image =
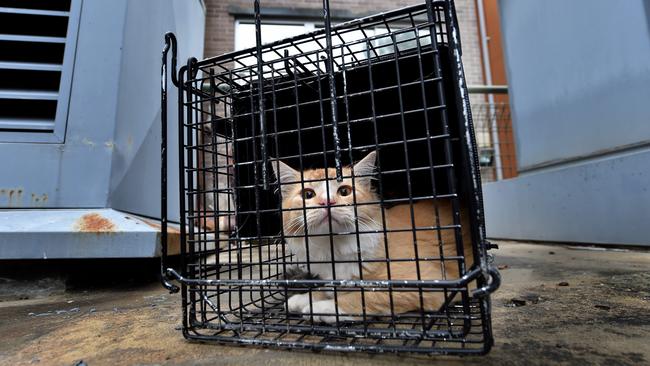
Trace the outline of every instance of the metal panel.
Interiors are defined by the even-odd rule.
[[[614,3],[602,0],[548,1],[543,2],[500,0],[502,26],[510,85],[519,167],[525,172],[518,178],[483,185],[488,235],[493,237],[532,240],[613,244],[650,245],[650,190],[650,126],[647,109],[650,98],[650,67],[650,31],[648,4],[640,0],[632,0]]]
[[[515,125],[519,170],[529,170],[539,166],[557,164],[565,160],[650,142],[650,120],[647,103],[650,99],[650,71],[648,64],[650,57],[650,35],[646,8],[643,0],[630,0],[615,2],[604,0],[534,1],[502,0],[499,2]]]
[[[606,157],[584,164],[573,165],[558,169],[551,169],[509,180],[484,184],[483,189],[486,215],[486,229],[489,237],[528,240],[611,244],[650,245],[650,171],[647,166],[650,159],[650,148],[640,151],[629,152]]]
[[[203,57],[205,12],[199,1],[129,1],[124,33],[130,35],[124,40],[116,123],[111,173],[109,206],[114,208],[151,217],[159,217],[160,213],[160,60],[164,37],[166,31],[175,31],[179,40],[179,59],[182,63],[190,56]],[[169,199],[170,220],[178,221],[178,170],[177,117],[177,88],[169,88],[168,98],[171,102],[168,107],[168,135],[170,139],[168,147]],[[142,18],[149,18],[148,27],[142,27]]]
[[[49,120],[45,119],[41,120],[37,119],[18,119],[4,118],[0,118],[0,126],[8,128],[16,128],[14,129],[26,128],[32,130],[47,130],[51,131],[54,127],[54,121]]]
[[[97,210],[10,210],[0,211],[0,259],[37,259],[139,257],[154,257],[159,255],[160,249],[159,226],[145,219],[110,209],[101,209]],[[171,229],[171,251],[178,252],[178,230]]]
[[[63,67],[59,64],[38,63],[20,62],[4,62],[0,61],[0,69],[5,69],[28,70],[54,71],[61,71]]]
[[[7,192],[5,197],[0,197],[0,207],[24,208],[91,207],[106,207],[110,171],[110,162],[113,146],[113,134],[116,115],[117,93],[119,84],[116,77],[120,72],[122,33],[126,7],[126,0],[108,2],[89,0],[84,2],[80,20],[76,51],[74,58],[74,79],[70,93],[66,139],[64,144],[32,143],[21,142],[11,143],[0,143],[0,156],[3,160],[3,171],[11,173],[0,174],[0,189]],[[14,194],[9,200],[9,194],[12,190]]]
[[[174,30],[185,39],[179,56],[200,55],[203,46],[204,10],[201,0],[135,1],[118,0],[114,1],[85,0],[80,20],[77,50],[74,60],[74,82],[71,89],[65,142],[59,143],[28,143],[24,142],[0,143],[0,156],[5,174],[0,174],[0,208],[31,208],[36,210],[0,210],[0,259],[37,258],[148,257],[159,255],[159,228],[131,215],[105,208],[112,205],[153,217],[159,216],[160,188],[160,59],[165,31]],[[98,214],[116,225],[109,235],[101,230],[79,231],[75,225],[85,214]],[[54,65],[4,62],[4,66],[16,69],[55,69]],[[170,107],[169,133],[176,134],[176,110],[173,103]],[[171,143],[169,165],[178,166],[176,145]],[[170,193],[178,197],[177,179],[170,175]],[[57,208],[88,208],[88,210],[52,210]],[[46,122],[34,120],[29,123],[37,127]],[[170,212],[178,212],[179,208],[170,204]],[[175,94],[170,93],[170,99],[176,100]],[[170,202],[179,203],[172,195]]]
[[[43,91],[34,91],[12,90],[8,90],[0,90],[0,99],[16,99],[39,100],[58,100],[59,92]],[[0,126],[1,127],[5,126]]]
[[[13,41],[37,42],[52,43],[66,43],[66,38],[62,37],[35,36],[13,35],[4,34],[0,34],[0,40]]]

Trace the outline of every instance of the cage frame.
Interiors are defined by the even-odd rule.
[[[490,263],[489,249],[497,247],[486,240],[478,156],[461,57],[460,39],[453,0],[427,0],[423,3],[358,19],[332,26],[329,20],[329,1],[323,0],[325,29],[261,45],[259,1],[254,0],[257,46],[255,47],[204,59],[189,58],[186,64],[177,70],[177,41],[172,33],[166,34],[161,67],[161,120],[162,124],[161,157],[161,268],[163,286],[171,292],[182,292],[183,335],[191,340],[317,350],[444,354],[486,354],[493,344],[489,295],[500,286],[500,274]],[[222,286],[238,286],[265,287],[295,287],[296,281],[285,279],[248,279],[244,280],[220,279],[197,279],[185,261],[194,249],[188,243],[188,231],[192,233],[192,221],[187,214],[195,211],[193,199],[185,200],[185,190],[192,182],[186,183],[186,164],[191,168],[193,155],[187,148],[192,145],[189,134],[184,137],[184,130],[188,130],[187,120],[192,121],[191,108],[185,108],[193,96],[213,98],[216,87],[213,73],[208,76],[212,96],[200,88],[193,87],[190,80],[195,81],[199,68],[230,61],[247,54],[257,55],[257,75],[263,75],[262,49],[269,49],[324,34],[327,44],[324,50],[330,56],[325,59],[332,111],[331,115],[335,145],[335,167],[337,180],[342,179],[342,166],[336,115],[336,93],[332,52],[332,32],[424,9],[433,24],[433,6],[443,7],[450,51],[453,55],[453,70],[457,70],[456,100],[462,104],[460,111],[463,117],[458,123],[463,134],[461,138],[465,170],[460,178],[472,184],[472,195],[469,205],[473,242],[473,255],[476,265],[457,280],[412,280],[399,281],[353,280],[300,280],[299,285],[324,287],[385,288],[434,288],[443,290],[465,288],[475,280],[478,287],[470,293],[470,297],[462,300],[463,311],[471,310],[479,312],[482,341],[478,348],[447,348],[443,346],[418,347],[377,344],[339,345],[326,342],[304,342],[293,340],[248,338],[240,336],[208,336],[193,332],[198,323],[194,312],[188,311],[191,288],[206,288]],[[173,86],[178,87],[179,163],[180,227],[180,272],[169,266],[167,231],[168,226],[167,203],[167,80],[170,73]],[[264,103],[264,93],[259,94],[263,97],[258,98],[260,127],[262,136],[262,162],[267,161]],[[337,336],[356,337],[363,333],[341,329],[337,321]],[[319,326],[312,324],[310,328],[320,335],[332,330],[332,326]],[[266,164],[262,164],[262,186],[268,190],[269,184]],[[263,90],[264,76],[257,79],[258,90]],[[171,50],[171,73],[167,66]],[[437,34],[434,30],[431,35],[433,45]],[[254,81],[250,73],[252,95]],[[437,92],[444,98],[445,92],[441,89]],[[310,333],[302,329],[296,333]],[[397,53],[395,38],[391,35]],[[171,282],[180,282],[180,287]],[[294,71],[297,64],[294,57]]]

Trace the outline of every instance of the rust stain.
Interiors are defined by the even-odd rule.
[[[0,195],[7,195],[7,206],[9,207],[16,206],[20,206],[22,202],[23,189],[21,188],[17,188],[13,189],[1,189],[0,191]]]
[[[169,236],[168,234],[167,251],[168,255],[176,255],[180,254],[180,234],[178,233],[173,233],[168,230]],[[158,241],[161,241],[161,237],[159,232],[158,235]]]
[[[133,150],[134,142],[134,140],[132,136],[130,134],[127,138],[126,145],[126,150],[129,151]]]
[[[47,202],[48,198],[47,194],[45,193],[41,195],[40,195],[33,193],[31,195],[31,202],[35,205],[41,207]]]
[[[180,230],[168,225],[167,229],[168,237],[168,243],[167,248],[168,255],[176,255],[180,253]],[[158,241],[161,242],[161,227],[158,222],[150,221],[145,219],[141,219],[142,222],[158,231]]]
[[[82,232],[112,232],[116,231],[116,225],[108,219],[104,217],[97,213],[90,213],[84,215],[79,218],[75,224],[75,230]]]
[[[94,142],[89,139],[85,137],[84,137],[81,142],[85,145],[92,147],[95,147],[95,142]]]

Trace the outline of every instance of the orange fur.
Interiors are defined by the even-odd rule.
[[[438,260],[427,261],[415,259],[438,257],[442,254],[446,257],[457,255],[455,234],[453,229],[435,230],[418,230],[415,242],[412,231],[387,232],[388,255],[385,254],[385,247],[379,248],[378,258],[405,259],[410,261],[396,261],[372,264],[363,274],[364,280],[384,280],[389,278],[393,280],[425,280],[446,279],[451,280],[459,278],[458,261],[444,260],[444,275],[442,262]],[[407,312],[420,309],[420,292],[410,291],[392,293],[392,310],[390,291],[364,291],[364,300],[367,313],[376,315]],[[412,229],[410,205],[404,204],[393,207],[385,211],[388,230]],[[413,216],[415,220],[415,228],[436,226],[434,201],[421,201],[413,205]],[[344,292],[336,298],[342,314],[359,314],[363,313],[361,292]],[[445,300],[444,293],[423,291],[422,299],[425,311],[437,311]],[[466,215],[463,215],[465,219],[462,224],[462,235],[464,247],[465,264],[468,268],[473,264],[471,238]],[[453,220],[451,203],[449,199],[437,201],[440,222],[440,226],[452,226]],[[417,257],[415,252],[417,246]]]

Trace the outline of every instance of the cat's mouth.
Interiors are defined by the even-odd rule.
[[[338,224],[339,222],[335,216],[330,214],[329,210],[326,208],[324,208],[318,211],[318,213],[319,217],[315,220],[313,226],[315,226],[328,225],[330,218],[333,225],[334,223]]]

